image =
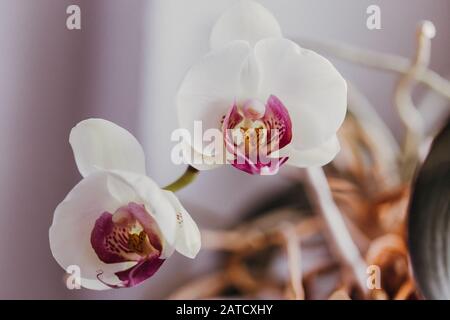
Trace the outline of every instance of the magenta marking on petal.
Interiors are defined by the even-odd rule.
[[[276,96],[272,95],[268,98],[266,106],[266,110],[262,120],[266,124],[268,131],[268,140],[271,141],[274,139],[280,139],[277,141],[279,150],[291,142],[292,138],[292,125],[288,110],[286,108],[280,100]],[[275,130],[278,134],[274,136],[271,130]]]
[[[239,114],[238,108],[236,103],[234,103],[232,107],[226,116],[225,116],[222,127],[225,132],[225,129],[230,129],[235,127],[238,123],[242,121],[243,117],[240,113]]]
[[[91,235],[91,244],[94,250],[101,261],[105,263],[115,263],[127,261],[124,257],[120,254],[124,246],[124,242],[120,238],[117,244],[112,243],[108,237],[112,234],[115,227],[114,223],[112,219],[113,215],[105,211],[96,221],[93,229]]]
[[[159,253],[163,250],[158,226],[152,216],[145,210],[144,206],[133,203],[128,204],[130,205],[118,209],[114,214],[104,212],[96,221],[93,229],[91,233],[91,244],[94,250],[101,261],[105,263],[114,263],[126,261],[140,261],[145,255]],[[141,232],[136,231],[136,228],[141,228]]]
[[[101,270],[99,270],[97,275],[96,277],[98,281],[99,281],[106,286],[112,289],[116,289],[125,288],[125,285],[122,283],[115,285],[117,284],[110,284],[108,283],[100,277],[103,275],[103,271]]]
[[[255,163],[253,163],[247,159],[244,159],[244,164],[242,160],[240,162],[236,160],[232,163],[232,166],[240,170],[250,174],[256,174],[273,175],[277,173],[282,164],[284,164],[288,159],[288,157],[283,157],[279,158],[274,158],[269,160],[271,161],[267,163],[263,163],[259,161]]]
[[[165,260],[160,258],[155,255],[154,257],[150,257],[146,259],[141,261],[133,267],[126,270],[115,273],[122,282],[125,287],[131,287],[136,285],[142,282],[152,276],[161,266]]]
[[[130,268],[114,274],[122,281],[118,284],[110,284],[102,278],[104,272],[100,270],[97,275],[97,279],[110,288],[117,288],[130,287],[140,283],[154,274],[165,260],[159,258],[162,250],[162,242],[160,236],[159,229],[156,222],[150,214],[146,211],[144,206],[134,203],[129,203],[128,205],[120,208],[113,214],[104,211],[96,221],[94,227],[91,233],[91,244],[99,259],[103,262],[108,264],[131,261],[137,261],[137,264]]]

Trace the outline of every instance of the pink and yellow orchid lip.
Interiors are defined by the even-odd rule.
[[[140,283],[150,277],[157,271],[164,261],[164,259],[160,259],[162,248],[162,243],[159,231],[156,223],[152,217],[147,213],[144,206],[132,202],[125,206],[120,208],[113,214],[106,212],[102,213],[96,221],[91,234],[91,245],[100,260],[107,264],[125,262],[137,262],[133,267],[116,273],[116,276],[123,282],[119,285],[112,285],[107,283],[101,279],[102,271],[99,271],[97,279],[106,285],[112,288],[127,287],[131,287]]]
[[[287,161],[289,157],[281,157],[273,156],[276,152],[290,143],[292,139],[292,124],[288,111],[281,101],[275,95],[271,95],[268,99],[265,108],[264,113],[262,113],[262,104],[256,100],[247,100],[240,106],[236,103],[231,107],[228,113],[223,120],[222,129],[224,133],[224,141],[228,152],[233,155],[233,159],[231,163],[234,167],[250,174],[274,174],[278,171],[279,167]]]

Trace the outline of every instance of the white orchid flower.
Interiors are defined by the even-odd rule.
[[[200,233],[196,224],[172,192],[160,189],[146,174],[144,152],[137,140],[126,130],[108,121],[97,119],[90,119],[81,122],[72,129],[69,140],[73,150],[78,168],[83,178],[56,208],[53,221],[49,231],[50,247],[55,259],[65,269],[72,265],[79,266],[81,273],[81,286],[99,290],[111,288],[130,287],[140,283],[154,274],[162,264],[175,250],[190,258],[194,258],[200,249]]]
[[[340,149],[336,134],[345,117],[347,105],[347,89],[345,80],[328,60],[314,52],[300,47],[295,43],[282,37],[280,26],[272,14],[259,4],[251,1],[241,1],[221,16],[213,28],[210,39],[212,51],[205,56],[188,71],[179,89],[177,96],[177,107],[180,126],[194,136],[194,122],[201,121],[204,130],[215,128],[221,131],[223,140],[229,152],[230,146],[238,147],[232,158],[226,157],[226,161],[239,169],[252,174],[274,172],[284,163],[299,167],[319,166],[324,165],[333,159]],[[269,133],[273,129],[278,133],[272,136],[268,135],[262,143],[270,145],[276,137],[278,144],[276,148],[268,148],[269,156],[277,159],[267,164],[250,160],[251,151],[263,148],[258,139],[255,146],[233,140],[229,134],[225,134],[227,130],[239,130],[247,140],[250,128],[259,135],[258,130],[262,129]],[[190,145],[195,154],[200,154],[207,160],[218,156],[221,160],[220,151],[206,148],[208,142],[197,139]],[[198,166],[191,162],[193,166],[201,170],[215,167],[219,163],[209,166]]]

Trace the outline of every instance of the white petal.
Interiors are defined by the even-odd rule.
[[[151,214],[157,223],[162,235],[163,245],[163,249],[161,255],[163,259],[167,258],[173,253],[177,239],[177,226],[176,211],[172,204],[165,195],[165,191],[159,188],[155,182],[146,176],[125,172],[114,171],[108,173],[122,183],[117,183],[114,181],[108,185],[109,189],[121,203],[127,204],[132,201],[133,202],[144,205],[148,213]]]
[[[108,184],[116,183],[109,175],[103,172],[98,172],[90,175],[84,179],[72,189],[64,200],[58,206],[55,211],[53,222],[49,231],[50,248],[55,259],[65,270],[71,265],[76,265],[80,267],[81,277],[90,281],[85,281],[88,287],[100,289],[106,287],[96,279],[98,271],[102,270],[104,275],[108,277],[118,271],[124,270],[134,265],[135,262],[130,263],[106,264],[100,261],[92,247],[90,242],[91,232],[98,217],[105,211],[113,212],[118,208],[123,205],[108,188]]]
[[[141,146],[134,136],[126,130],[111,122],[101,119],[88,119],[77,124],[71,131],[69,140],[72,147],[77,165],[80,172],[84,177],[100,169],[107,170],[120,170],[133,172],[141,174],[145,174],[145,158],[143,150]]]
[[[223,49],[211,52],[202,59],[189,70],[182,83],[177,95],[177,105],[179,122],[181,127],[187,129],[193,138],[193,146],[198,152],[203,153],[203,147],[209,143],[202,141],[201,136],[195,139],[194,126],[195,121],[201,121],[202,131],[213,128],[220,129],[222,118],[232,106],[241,92],[241,73],[248,63],[248,58],[250,51],[248,43],[241,41],[235,41]]]
[[[336,136],[333,136],[330,140],[318,147],[304,150],[299,150],[291,149],[287,163],[294,166],[299,167],[322,166],[332,161],[337,154],[340,150],[340,145],[338,140]]]
[[[201,237],[200,232],[196,224],[192,218],[189,214],[184,208],[176,196],[170,191],[166,191],[165,194],[167,198],[171,201],[172,205],[176,208],[177,212],[180,216],[178,220],[178,229],[177,240],[175,246],[176,250],[180,253],[187,257],[191,258],[195,258],[199,251],[201,246]]]
[[[81,278],[81,283],[82,287],[92,290],[106,290],[111,289],[110,287],[104,284],[97,280],[93,280],[89,279]],[[107,283],[109,283],[108,281]]]
[[[249,42],[251,46],[255,45],[257,41],[266,38],[282,36],[281,29],[276,19],[268,10],[258,3],[251,1],[240,1],[239,3],[228,10],[220,17],[214,26],[210,38],[210,44],[212,49],[217,49],[226,45],[230,42],[236,40],[243,40]]]
[[[209,156],[203,153],[203,154],[196,151],[193,147],[189,145],[185,142],[185,146],[186,150],[190,149],[190,155],[188,151],[183,153],[185,163],[190,165],[199,171],[215,169],[226,163],[223,159],[223,151],[218,151],[215,156]]]
[[[266,39],[257,43],[255,47],[255,54],[261,74],[260,99],[266,100],[271,94],[277,96],[288,109],[292,121],[293,135],[292,144],[294,148],[301,149],[312,148],[324,143],[334,135],[343,122],[346,113],[347,101],[347,92],[345,80],[328,60],[310,50],[303,49],[293,42],[286,39]]]

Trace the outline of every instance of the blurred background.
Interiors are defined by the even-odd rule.
[[[184,166],[174,166],[170,160],[171,143],[170,134],[177,126],[174,98],[178,85],[190,65],[208,51],[210,30],[214,22],[225,9],[232,5],[233,0],[92,0],[0,0],[0,298],[58,298],[62,299],[95,298],[149,299],[166,297],[175,288],[194,275],[213,269],[216,259],[209,252],[201,252],[197,260],[193,261],[178,255],[169,260],[151,280],[136,288],[104,292],[94,292],[87,290],[67,290],[62,279],[64,272],[52,257],[49,247],[48,232],[54,209],[72,187],[80,180],[68,141],[69,130],[80,120],[90,117],[101,117],[117,123],[135,134],[146,148],[148,173],[162,186],[177,178],[184,170]],[[409,57],[413,55],[415,44],[414,38],[417,22],[426,19],[434,21],[438,33],[433,42],[431,68],[443,75],[450,75],[450,0],[398,0],[369,1],[363,0],[266,0],[260,2],[273,13],[278,20],[286,37],[331,40]],[[210,227],[232,225],[241,213],[286,184],[281,177],[250,176],[230,167],[225,167],[210,172],[202,173],[196,182],[178,194],[200,226]],[[367,96],[398,139],[402,136],[401,125],[391,102],[396,76],[333,60],[344,77],[356,84]],[[66,29],[66,7],[74,3],[81,7],[82,30]],[[370,31],[366,27],[366,8],[372,4],[380,5],[382,29]]]

